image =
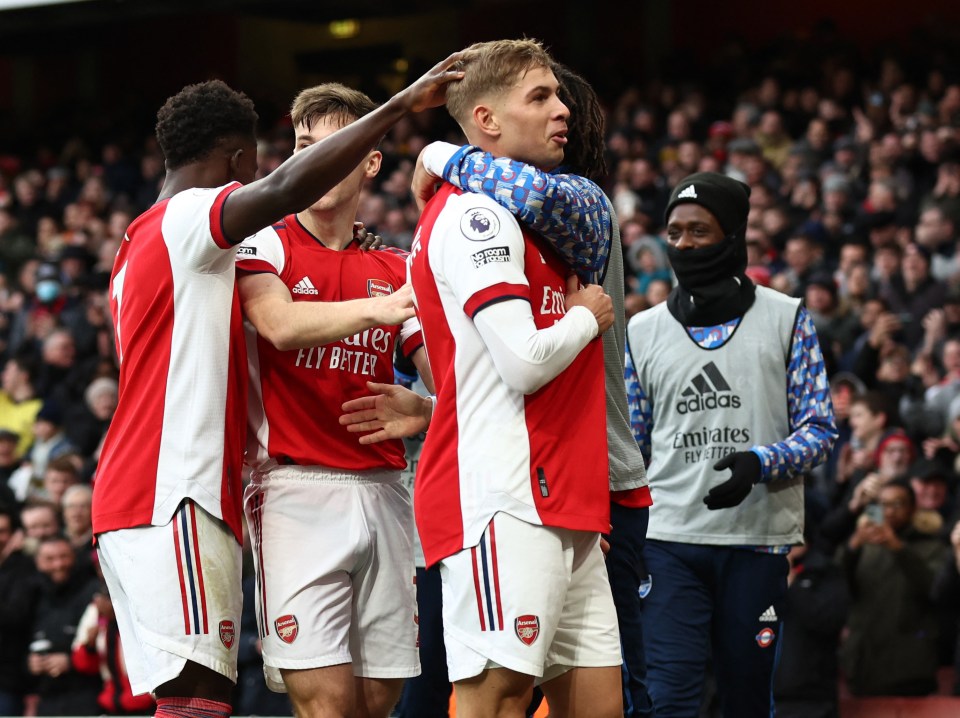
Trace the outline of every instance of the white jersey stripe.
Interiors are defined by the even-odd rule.
[[[178,195],[171,199],[162,224],[162,234],[169,251],[173,290],[173,324],[164,405],[178,410],[164,412],[161,434],[153,522],[162,523],[172,515],[184,497],[193,499],[214,517],[223,518],[220,496],[209,492],[207,486],[220,487],[224,462],[223,442],[209,442],[206,437],[225,435],[228,366],[230,353],[230,323],[226,316],[213,323],[208,313],[232,306],[234,289],[234,251],[216,250],[221,260],[210,264],[209,272],[200,272],[185,265],[178,239],[184,235],[196,213],[177,211],[176,202],[192,200]]]

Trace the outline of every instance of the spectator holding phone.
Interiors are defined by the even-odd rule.
[[[848,623],[848,637],[841,649],[841,663],[853,695],[882,695],[915,696],[927,695],[936,689],[937,651],[937,621],[930,599],[930,592],[934,577],[943,562],[946,550],[941,541],[913,527],[916,502],[914,491],[906,481],[896,480],[880,488],[877,509],[867,508],[843,552],[843,563],[853,600]]]
[[[883,433],[873,450],[871,463],[864,468],[855,469],[851,477],[834,499],[834,506],[823,520],[820,527],[821,538],[834,547],[846,542],[857,529],[861,515],[878,500],[883,487],[896,480],[905,478],[911,464],[916,457],[916,447],[901,428],[893,428]],[[882,523],[882,516],[875,513],[875,523]],[[876,512],[876,506],[869,511]]]

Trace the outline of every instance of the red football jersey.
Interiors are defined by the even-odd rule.
[[[568,368],[535,393],[526,396],[508,387],[501,379],[472,319],[490,303],[517,298],[531,302],[536,327],[543,330],[564,318],[567,267],[531,233],[521,230],[514,217],[483,195],[463,194],[446,184],[423,211],[409,262],[411,280],[439,400],[422,450],[415,486],[415,508],[418,527],[428,565],[476,544],[491,517],[500,510],[527,522],[588,531],[609,530],[609,491],[602,347],[600,340],[591,341]]]
[[[303,465],[316,465],[344,469],[403,468],[405,463],[403,442],[397,440],[364,446],[338,422],[343,401],[370,394],[365,382],[394,383],[394,348],[398,337],[407,356],[423,345],[418,320],[410,319],[402,326],[379,326],[328,345],[280,352],[247,322],[250,378],[247,462],[256,467],[271,458]],[[302,225],[294,214],[272,227],[264,229],[243,242],[237,256],[237,269],[250,272],[268,272],[277,275],[290,290],[294,301],[339,301],[386,295],[398,290],[406,281],[405,253],[398,250],[361,251],[356,241],[341,251],[328,249]]]
[[[247,368],[239,300],[235,290],[234,246],[224,236],[221,221],[222,205],[229,193],[241,185],[234,183],[218,189],[189,189],[155,205],[132,222],[120,247],[111,277],[110,296],[120,368],[118,405],[103,446],[94,484],[92,521],[94,533],[145,525],[166,525],[184,498],[191,498],[213,516],[223,519],[241,540],[241,484]]]

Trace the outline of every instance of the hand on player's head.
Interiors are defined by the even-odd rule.
[[[592,312],[598,323],[598,335],[602,333],[614,323],[614,312],[611,298],[605,292],[600,285],[587,285],[582,288],[574,290],[568,283],[568,292],[566,296],[566,308],[568,312],[572,306],[584,306]]]
[[[462,57],[461,51],[452,54],[437,64],[421,77],[401,92],[398,96],[409,111],[416,112],[441,105],[445,102],[447,84],[462,79],[464,74],[462,70],[453,69]]]

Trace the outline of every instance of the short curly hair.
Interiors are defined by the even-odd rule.
[[[190,163],[204,159],[225,139],[235,137],[248,137],[255,142],[258,116],[249,97],[243,93],[232,89],[219,79],[187,86],[167,100],[157,113],[156,135],[169,169],[176,169]]]

